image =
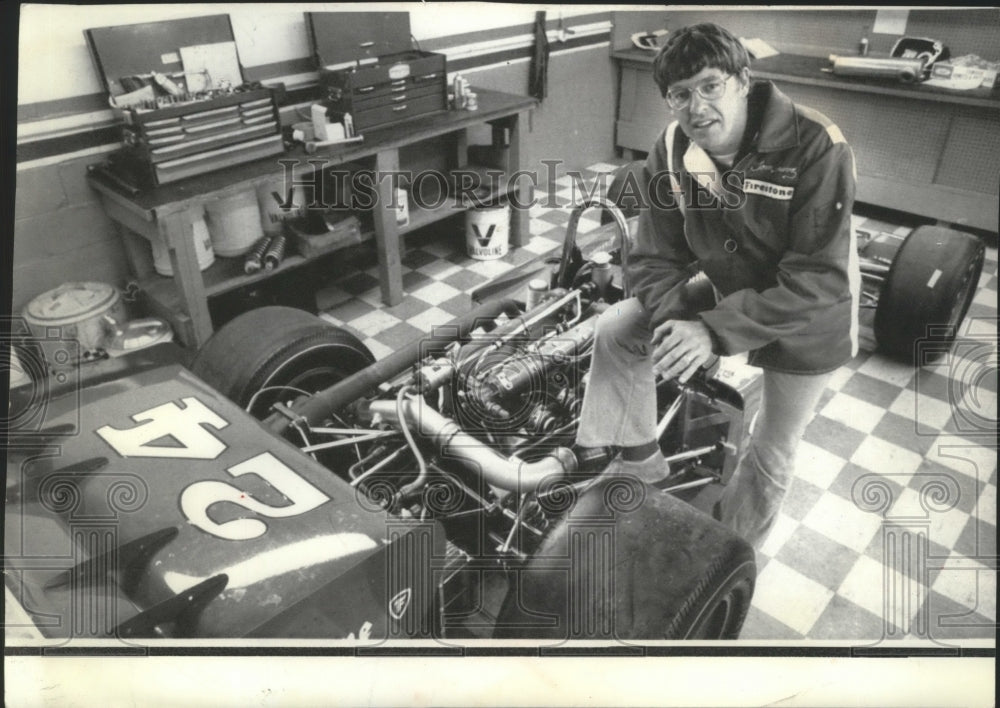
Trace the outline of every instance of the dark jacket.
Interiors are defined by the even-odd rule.
[[[645,162],[644,175],[650,207],[641,209],[635,243],[630,253],[629,274],[633,292],[651,313],[654,326],[668,319],[692,318],[680,285],[700,269],[708,276],[719,298],[714,308],[696,315],[711,329],[717,353],[726,355],[750,351],[749,363],[768,369],[796,373],[818,373],[835,369],[856,354],[860,276],[855,239],[850,219],[855,193],[854,157],[838,128],[816,111],[796,105],[768,81],[755,84],[750,94],[747,134],[732,169],[720,175],[709,155],[686,137],[674,122],[664,130]],[[668,140],[673,163],[668,161]]]

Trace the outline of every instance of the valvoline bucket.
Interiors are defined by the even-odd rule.
[[[510,209],[508,203],[497,206],[472,209],[466,212],[466,222],[465,226],[467,251],[469,257],[479,260],[491,260],[500,258],[507,254],[509,243],[509,231]]]
[[[214,254],[225,257],[236,257],[247,253],[251,248],[263,235],[262,225],[255,191],[248,190],[206,204],[205,220],[207,224]]]
[[[281,234],[285,221],[297,218],[305,215],[305,195],[301,186],[297,186],[290,191],[285,190],[284,179],[276,179],[261,185],[255,191],[259,209],[259,218],[261,222],[264,234],[271,236]]]
[[[193,223],[193,240],[199,269],[203,271],[214,263],[215,256],[208,228],[204,218],[197,218]],[[158,274],[169,277],[173,275],[173,271],[168,249],[165,243],[157,238],[151,241],[153,254],[154,268]]]

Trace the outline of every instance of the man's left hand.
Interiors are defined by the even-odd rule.
[[[683,384],[702,366],[713,360],[712,338],[708,328],[701,320],[667,320],[654,329],[652,341],[655,348],[653,354],[653,371],[667,380],[676,378]]]

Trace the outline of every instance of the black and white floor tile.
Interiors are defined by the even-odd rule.
[[[836,372],[801,443],[796,477],[777,522],[759,554],[757,589],[741,638],[748,640],[916,640],[996,639],[997,315],[997,249],[991,246],[976,295],[953,351],[938,363],[918,369],[879,356],[868,328],[860,355]],[[581,172],[582,183],[569,176],[559,177],[554,195],[536,189],[536,205],[531,210],[531,241],[498,260],[478,261],[467,256],[461,232],[412,245],[403,261],[405,299],[393,308],[381,305],[375,266],[332,282],[317,294],[323,318],[356,333],[379,359],[473,306],[468,292],[528,260],[538,259],[560,248],[571,206],[597,182],[606,185],[614,165],[601,163]],[[904,235],[912,228],[855,216],[855,227]],[[577,233],[586,233],[599,226],[596,209],[583,213]]]

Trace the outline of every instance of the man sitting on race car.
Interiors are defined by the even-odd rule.
[[[611,467],[650,480],[662,478],[666,468],[656,442],[655,375],[684,382],[716,356],[749,352],[749,363],[763,369],[763,401],[745,457],[716,507],[715,516],[758,547],[773,524],[793,474],[796,447],[832,372],[856,354],[860,277],[850,220],[855,193],[854,157],[839,129],[818,112],[795,104],[770,82],[751,83],[748,52],[730,32],[714,24],[700,24],[677,30],[656,56],[653,75],[674,117],[653,146],[643,169],[644,193],[628,273],[634,297],[608,309],[599,319],[591,372],[576,439],[581,447],[617,446],[623,451]],[[701,305],[690,277],[701,269],[710,280],[709,302]]]

